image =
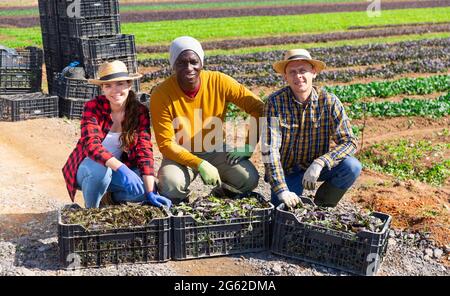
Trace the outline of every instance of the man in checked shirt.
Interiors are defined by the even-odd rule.
[[[357,150],[357,140],[352,131],[349,120],[340,101],[335,95],[313,85],[313,80],[325,67],[325,63],[311,58],[310,53],[304,49],[296,49],[286,52],[284,59],[273,64],[274,70],[283,76],[288,85],[270,95],[266,103],[264,111],[266,119],[262,136],[262,153],[266,171],[265,180],[270,182],[272,190],[271,198],[274,205],[284,203],[289,207],[294,207],[300,200],[298,196],[302,194],[304,189],[314,191],[318,181],[324,181],[322,185],[317,189],[314,200],[317,205],[335,207],[344,194],[361,173],[361,163],[351,155]],[[332,139],[335,145],[331,146]]]

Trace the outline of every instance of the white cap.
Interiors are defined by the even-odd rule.
[[[172,41],[169,51],[170,56],[169,57],[170,66],[173,68],[174,64],[178,57],[181,53],[187,50],[191,50],[195,52],[197,54],[201,61],[201,62],[203,66],[204,56],[204,52],[201,45],[199,41],[192,37],[188,36],[181,36],[183,37],[179,37]]]

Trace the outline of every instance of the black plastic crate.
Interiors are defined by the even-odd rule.
[[[266,209],[255,209],[251,217],[235,218],[225,220],[198,222],[191,215],[185,216],[172,216],[172,259],[176,260],[180,260],[227,255],[261,251],[266,250],[270,248],[272,214],[274,208],[272,204],[271,207]],[[252,196],[262,200],[263,198],[260,194],[253,192],[246,196]]]
[[[56,36],[56,39],[59,33],[58,24],[58,19],[56,18],[50,18],[45,16],[41,16],[40,19],[40,21],[41,33],[50,35],[51,36],[55,38]]]
[[[150,98],[149,94],[145,93],[138,92],[137,94],[136,92],[136,96],[139,101],[148,108],[149,108],[150,102]]]
[[[7,69],[11,68],[16,69],[39,69],[42,67],[43,57],[43,53],[41,49],[36,47],[27,47],[24,49],[16,49],[17,55],[10,54],[4,50],[0,50],[0,68]]]
[[[90,37],[99,37],[112,36],[120,33],[120,20],[118,15],[114,16],[93,19],[75,18],[59,18],[59,30],[60,36],[63,35],[73,38]]]
[[[88,100],[76,99],[67,99],[60,97],[59,98],[59,116],[62,117],[66,117],[69,119],[81,119],[83,110],[84,109],[84,105],[87,101]]]
[[[56,94],[60,97],[65,99],[69,99],[84,100],[84,101],[92,99],[100,93],[100,90],[98,86],[88,83],[87,80],[69,78],[60,76],[55,77],[54,84],[56,90]]]
[[[377,272],[387,248],[389,230],[391,221],[391,216],[377,212],[372,212],[374,216],[382,219],[385,223],[381,232],[377,233],[366,231],[362,231],[356,234],[347,233],[301,222],[297,218],[293,213],[284,210],[284,203],[276,208],[272,242],[272,252],[281,255],[288,257],[322,265],[333,268],[360,275],[373,275]],[[301,197],[304,203],[314,204],[310,199]]]
[[[40,69],[31,70],[27,69],[0,69],[0,94],[13,93],[25,93],[38,92],[41,90],[42,74],[42,70]]]
[[[56,1],[54,0],[38,0],[38,4],[39,14],[40,16],[51,17],[56,17],[57,13],[56,8]]]
[[[118,0],[81,0],[80,3],[80,8],[78,17],[84,18],[101,17],[115,15],[119,14],[119,5]],[[70,17],[67,12],[67,8],[73,3],[73,0],[56,0],[57,6],[58,15],[61,17]]]
[[[79,43],[79,38],[74,38],[63,35],[61,35],[60,38],[60,53],[62,57],[61,61],[63,62],[68,60],[73,61],[78,61],[82,62],[81,59],[81,54],[78,47]],[[69,64],[67,63],[62,63],[65,64]]]
[[[56,95],[56,89],[54,86],[54,80],[57,75],[61,70],[61,67],[55,65],[51,66],[52,65],[48,66],[46,64],[46,74],[48,89],[49,94]]]
[[[50,54],[54,55],[54,58],[60,58],[60,45],[59,36],[52,35],[43,33],[42,35],[42,39],[44,52],[44,56],[48,54]]]
[[[102,64],[109,61],[110,62],[114,60],[119,60],[125,63],[126,66],[129,73],[136,73],[138,72],[138,68],[137,59],[136,55],[129,55],[131,56],[119,57],[115,58],[95,59],[91,59],[87,61],[84,65],[85,70],[86,74],[89,78],[93,78],[98,79],[98,70],[101,64]]]
[[[79,39],[79,44],[80,52],[85,61],[92,59],[96,60],[99,59],[109,59],[117,57],[130,56],[136,55],[135,39],[133,35],[120,34],[112,37],[96,38],[83,38]]]
[[[139,93],[140,91],[140,80],[138,79],[134,80],[132,82],[132,89],[135,93]]]
[[[47,117],[58,117],[58,96],[47,96],[39,92],[37,93],[7,95],[0,95],[0,120],[5,121],[18,121],[36,118]]]
[[[60,209],[58,221],[58,239],[60,258],[61,264],[66,267],[73,267],[73,260],[79,261],[79,268],[98,267],[123,263],[138,263],[165,262],[170,260],[170,217],[153,219],[149,225],[130,228],[107,230],[93,230],[89,231],[79,225],[71,225],[63,224],[61,220],[61,211]],[[74,204],[68,207],[80,207]]]

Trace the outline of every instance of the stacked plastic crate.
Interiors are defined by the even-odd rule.
[[[38,2],[43,45],[44,51],[44,60],[46,68],[46,73],[48,89],[49,93],[53,93],[53,83],[55,74],[61,71],[63,67],[62,60],[62,55],[60,52],[60,45],[58,25],[58,17],[56,9],[56,0],[39,0]]]
[[[42,71],[42,50],[35,47],[26,47],[28,48],[15,50],[4,48],[0,48],[0,121],[16,121],[40,117],[53,117],[58,115],[58,97],[45,96],[41,93]]]
[[[55,46],[59,46],[59,53],[54,57],[45,55],[51,65],[59,65],[50,69],[54,74],[48,77],[49,91],[56,94],[60,97],[60,115],[75,118],[81,117],[84,102],[93,98],[99,91],[97,87],[87,84],[87,80],[74,79],[58,75],[64,67],[75,61],[79,61],[85,70],[86,78],[98,78],[97,74],[99,66],[106,61],[121,60],[126,64],[130,73],[138,72],[136,51],[134,35],[120,34],[119,5],[118,0],[39,0],[40,5],[42,33],[45,51],[47,46],[52,53],[51,45],[46,43],[45,25],[50,26],[56,23],[56,39]],[[137,80],[133,85],[133,90],[138,93],[140,86]],[[54,12],[56,22],[51,21]],[[45,11],[52,11],[45,15]]]
[[[0,49],[0,94],[14,94],[23,93],[38,92],[41,90],[42,72],[42,50],[35,47],[26,47],[28,48],[18,50]]]

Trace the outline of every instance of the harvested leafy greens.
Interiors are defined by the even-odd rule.
[[[288,211],[292,212],[301,222],[324,227],[330,229],[351,233],[357,233],[361,231],[381,232],[384,222],[379,218],[373,216],[368,213],[364,213],[353,210],[345,210],[333,208],[328,208],[320,207],[305,203],[300,205],[300,203],[293,209],[288,208]]]
[[[219,198],[212,196],[199,198],[189,205],[183,202],[178,205],[173,206],[171,209],[172,215],[177,216],[192,215],[194,219],[198,221],[221,220],[227,220],[233,218],[248,217],[252,215],[252,211],[256,209],[270,208],[269,203],[264,201],[262,202],[254,197],[247,197],[240,199]]]
[[[111,206],[103,208],[92,208],[88,209],[78,208],[73,208],[63,209],[61,212],[61,219],[64,224],[78,224],[89,230],[126,228],[140,226],[144,226],[150,223],[155,218],[162,218],[167,216],[163,211],[158,208],[152,206],[138,205],[133,205],[123,205]]]

